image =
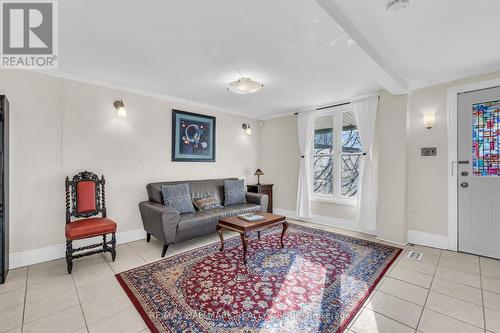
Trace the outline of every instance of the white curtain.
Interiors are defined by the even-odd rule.
[[[310,111],[308,112],[302,112],[298,114],[297,120],[298,136],[300,155],[300,169],[298,182],[297,205],[297,216],[299,217],[312,218],[311,207],[311,196],[312,188],[311,181],[312,177],[311,168],[312,148],[314,136],[315,111]]]
[[[358,126],[358,130],[363,150],[367,154],[362,158],[361,169],[361,181],[358,187],[358,199],[360,227],[362,231],[373,234],[377,234],[377,203],[378,181],[378,162],[373,151],[373,143],[378,105],[378,96],[358,100],[351,103]]]

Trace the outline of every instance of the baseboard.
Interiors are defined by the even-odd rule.
[[[14,253],[9,256],[9,268],[12,269],[44,262],[65,257],[65,251],[66,249],[65,244],[57,244],[55,245]],[[117,244],[121,244],[139,240],[146,238],[146,234],[143,228],[116,233]],[[86,239],[86,240],[78,241],[74,246],[82,246],[98,242],[99,240]]]
[[[394,244],[398,246],[403,247],[407,245],[408,243],[409,242],[403,243],[397,242],[383,238],[377,236],[376,238],[377,240],[385,242]]]
[[[322,225],[330,226],[338,228],[362,233],[370,235],[375,236],[378,240],[394,244],[394,245],[403,247],[408,243],[400,243],[378,237],[375,233],[372,233],[361,229],[358,221],[352,220],[343,219],[319,215],[315,215],[311,218],[298,218],[295,211],[277,208],[273,209],[276,214],[284,215],[288,217],[302,221],[314,223]]]
[[[421,231],[413,230],[408,230],[407,235],[408,243],[419,245],[427,246],[442,249],[448,249],[448,237],[445,235],[425,232]]]
[[[274,208],[274,212],[277,214],[286,216],[290,218],[302,221],[315,223],[323,225],[335,227],[352,231],[363,232],[360,228],[358,221],[352,220],[343,219],[332,217],[319,215],[315,215],[311,218],[307,218],[297,217],[296,213],[295,211],[277,208]]]
[[[12,269],[44,262],[65,257],[65,244],[58,244],[50,246],[10,254],[9,260],[9,268]],[[356,221],[318,215],[315,215],[311,218],[297,218],[295,211],[277,208],[273,212],[298,220],[320,224],[358,232],[363,232],[359,227],[359,223]],[[414,230],[408,230],[407,236],[409,243],[443,249],[448,249],[448,237],[445,235],[430,233]],[[117,233],[117,244],[121,244],[139,240],[145,239],[145,233],[143,229],[136,229]],[[92,243],[92,240],[80,241],[81,245]],[[391,241],[378,238],[381,240],[392,242]],[[401,246],[406,244],[397,244]]]

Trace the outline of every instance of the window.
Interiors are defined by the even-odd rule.
[[[473,154],[473,176],[500,176],[500,115],[500,101],[492,101],[473,105],[473,136],[472,140]]]
[[[353,112],[348,107],[341,110],[337,110],[332,113],[318,115],[315,122],[314,144],[313,155],[313,199],[319,201],[324,201],[351,204],[356,204],[357,193],[359,180],[359,171],[362,155],[362,148]]]

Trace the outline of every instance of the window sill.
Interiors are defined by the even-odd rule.
[[[312,201],[318,202],[335,204],[349,206],[357,206],[357,199],[355,198],[347,198],[337,197],[325,195],[313,195],[312,197]]]

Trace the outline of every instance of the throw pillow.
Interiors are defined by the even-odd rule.
[[[188,183],[183,184],[173,185],[162,185],[161,189],[164,202],[166,206],[177,209],[180,214],[187,213],[194,213],[195,211],[192,202]]]
[[[192,200],[194,205],[198,210],[203,211],[204,211],[212,209],[219,208],[223,207],[214,195],[208,195],[210,196],[198,197],[200,198],[195,198]]]
[[[242,204],[246,203],[246,198],[244,184],[244,180],[224,180],[224,190],[225,198],[224,205]]]

